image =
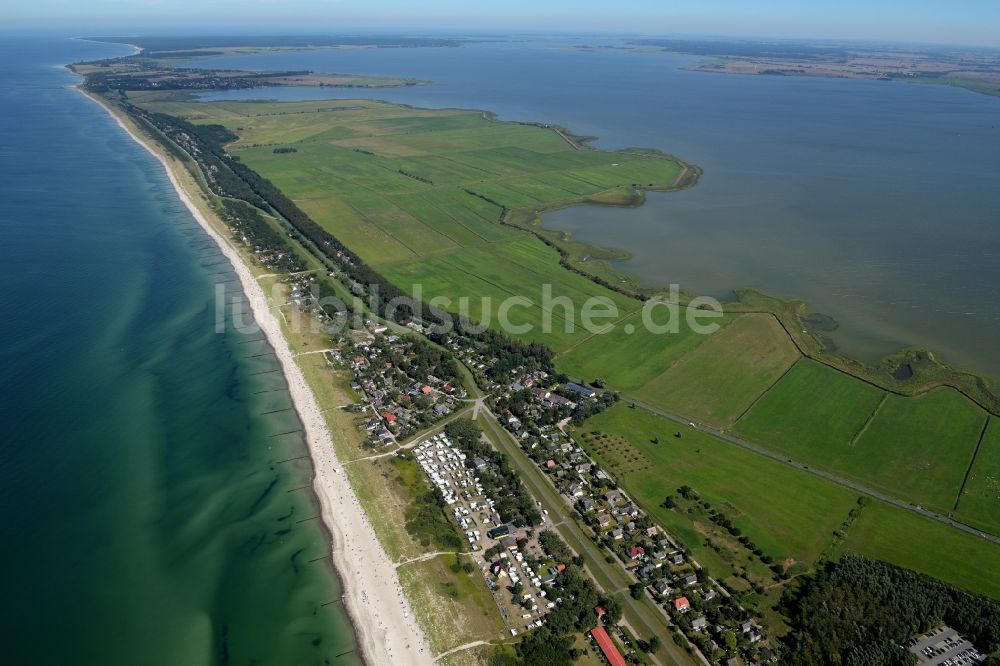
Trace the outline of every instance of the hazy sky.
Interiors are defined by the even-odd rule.
[[[639,0],[503,0],[497,3],[471,0],[151,0],[1,0],[0,26],[25,28],[44,27],[91,30],[172,31],[181,26],[191,32],[251,30],[261,34],[282,31],[334,32],[370,28],[422,31],[435,28],[457,29],[627,32],[649,34],[691,34],[874,39],[1000,45],[1000,0]]]

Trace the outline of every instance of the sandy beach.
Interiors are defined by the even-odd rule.
[[[193,201],[193,193],[186,192],[162,153],[145,140],[100,100],[77,88],[81,92],[100,104],[131,137],[153,155],[163,166],[180,199],[203,229],[216,243],[234,268],[259,326],[274,349],[283,370],[295,408],[302,423],[315,470],[314,489],[321,505],[322,518],[332,537],[332,560],[340,578],[345,606],[353,623],[360,650],[367,664],[433,664],[434,659],[423,633],[416,621],[400,585],[394,564],[380,546],[375,533],[337,459],[330,434],[315,397],[296,362],[262,288],[230,242],[216,231]]]

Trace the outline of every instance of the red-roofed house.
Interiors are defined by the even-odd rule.
[[[384,412],[383,417],[387,422],[392,423],[396,421],[396,416],[390,412]]]
[[[638,559],[645,555],[645,551],[643,547],[639,546],[633,546],[629,552],[630,556],[633,560]]]
[[[606,609],[604,607],[600,606],[596,606],[594,610],[596,614],[599,619],[603,617],[606,613]]]
[[[546,461],[546,466],[549,470],[556,467],[556,462],[552,459],[550,459]]]
[[[421,388],[421,392],[425,395],[432,393],[433,391],[432,387],[429,386],[429,385],[425,385]]]
[[[562,563],[558,563],[557,565],[556,563],[556,569],[558,573],[562,572],[566,569],[566,565]]]
[[[674,602],[675,609],[679,612],[687,612],[690,608],[690,602],[686,597],[682,596],[675,599]]]
[[[591,630],[590,633],[610,665],[611,666],[626,666],[626,662],[603,627],[598,626]]]

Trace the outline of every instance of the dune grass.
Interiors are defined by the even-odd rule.
[[[468,556],[442,555],[429,559],[402,564],[398,570],[401,584],[415,612],[423,619],[421,625],[433,651],[439,653],[476,640],[498,640],[503,638],[506,628],[482,575],[478,570],[466,574],[459,566],[472,560]]]

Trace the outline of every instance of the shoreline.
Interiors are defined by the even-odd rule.
[[[162,165],[178,197],[198,224],[217,245],[233,267],[259,327],[274,350],[282,369],[295,410],[302,425],[314,470],[313,487],[320,508],[324,526],[330,535],[332,561],[342,589],[342,598],[355,634],[358,649],[367,664],[434,664],[434,656],[402,590],[394,564],[385,553],[338,460],[322,412],[291,351],[261,287],[234,247],[218,233],[192,199],[192,195],[182,186],[169,162],[151,145],[123,122],[119,116],[99,99],[75,85],[76,90],[102,107],[127,134]]]

